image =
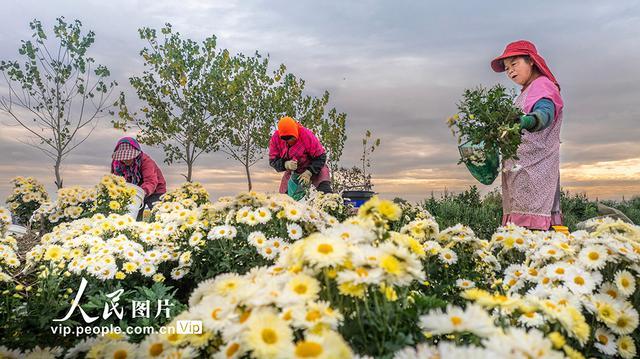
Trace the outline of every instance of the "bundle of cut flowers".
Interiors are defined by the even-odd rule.
[[[515,95],[504,87],[498,84],[489,89],[479,86],[473,89],[466,89],[463,94],[462,99],[458,104],[458,113],[447,119],[447,123],[458,140],[458,144],[470,143],[471,147],[476,149],[474,153],[465,158],[461,158],[460,163],[468,160],[477,165],[482,164],[486,158],[487,151],[498,150],[502,156],[503,160],[517,158],[517,149],[521,141],[520,129],[518,119],[522,112],[514,104]]]

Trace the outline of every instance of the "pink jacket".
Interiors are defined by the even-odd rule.
[[[303,126],[299,126],[299,131],[298,140],[293,146],[289,147],[285,141],[280,138],[279,131],[276,130],[270,141],[269,150],[269,157],[270,161],[280,158],[287,160],[297,160],[298,164],[297,173],[302,173],[309,168],[312,158],[318,157],[326,153],[326,151],[316,136],[309,130]],[[325,163],[320,172],[312,176],[312,183],[317,187],[321,182],[330,181],[330,176],[329,169]],[[286,193],[287,189],[288,181],[291,175],[291,171],[285,171],[280,186],[279,193]]]
[[[157,193],[160,194],[166,193],[166,182],[161,171],[157,165],[154,160],[145,153],[142,153],[141,174],[142,172],[142,184],[139,186],[144,189],[146,196]]]

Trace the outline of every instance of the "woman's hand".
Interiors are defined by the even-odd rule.
[[[312,174],[311,171],[307,170],[306,171],[301,174],[300,173],[299,179],[300,183],[301,183],[308,186],[311,182],[311,178]]]
[[[286,169],[290,171],[295,171],[297,168],[297,161],[295,160],[289,160],[284,163],[285,170]]]

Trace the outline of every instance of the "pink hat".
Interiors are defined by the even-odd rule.
[[[519,56],[529,56],[542,74],[551,80],[556,86],[560,87],[557,81],[544,60],[538,53],[534,44],[525,40],[520,40],[508,44],[502,54],[493,60],[492,59],[491,66],[495,72],[504,72],[505,70],[503,60],[510,57]]]

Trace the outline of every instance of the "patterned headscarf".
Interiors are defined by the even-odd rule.
[[[111,173],[124,177],[127,182],[136,185],[140,185],[142,182],[142,175],[141,171],[142,153],[139,143],[134,139],[130,137],[124,137],[119,140],[114,150],[112,157],[113,159],[111,165]],[[133,163],[129,166],[119,159],[124,159],[135,155],[133,159]]]

